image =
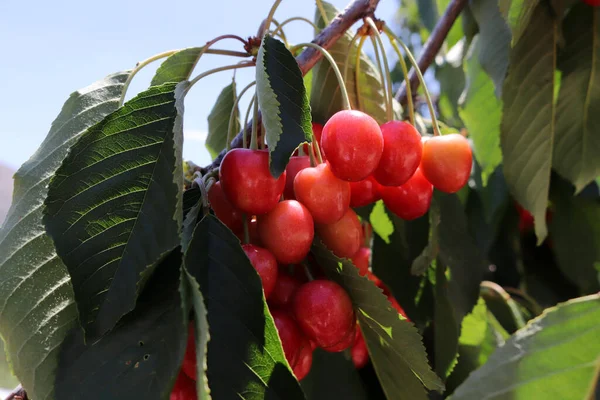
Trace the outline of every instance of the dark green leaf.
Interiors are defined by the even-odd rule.
[[[219,95],[208,117],[208,135],[206,139],[205,146],[209,151],[213,159],[223,150],[226,148],[228,136],[230,116],[237,96],[235,79],[232,83],[224,88]],[[240,131],[241,127],[240,120],[239,109],[236,105],[233,118],[234,118],[232,129],[233,135]]]
[[[578,192],[600,175],[600,136],[597,131],[600,124],[600,114],[596,111],[600,109],[600,11],[581,2],[570,10],[563,24],[566,46],[564,51],[560,52],[557,59],[558,67],[562,72],[561,82],[556,112],[558,117],[556,123],[556,135],[552,165],[555,170],[574,184]]]
[[[191,74],[204,51],[205,47],[195,47],[181,50],[167,58],[156,71],[156,73],[151,82],[151,86],[158,86],[167,83],[177,83],[189,79]]]
[[[417,4],[420,17],[423,24],[428,31],[431,31],[434,27],[439,17],[437,7],[436,0],[417,0]]]
[[[210,334],[206,371],[212,396],[216,399],[230,398],[259,399],[305,399],[302,391],[287,364],[275,326],[264,299],[260,279],[244,252],[237,237],[215,217],[207,214],[196,227],[184,260],[187,271],[199,285],[207,311]]]
[[[32,398],[54,398],[54,381],[58,360],[57,348],[71,328],[77,324],[77,312],[67,270],[57,255],[52,241],[46,234],[42,221],[42,206],[47,194],[48,182],[61,163],[69,148],[82,133],[118,108],[124,84],[131,72],[127,71],[111,75],[73,93],[65,103],[44,141],[36,152],[15,174],[13,202],[0,231],[0,270],[2,274],[0,285],[0,333],[5,342],[5,349],[13,370]]]
[[[467,50],[464,40],[459,40],[448,52],[444,58],[443,63],[436,65],[435,71],[436,77],[440,84],[440,94],[439,103],[440,117],[448,124],[455,127],[462,127],[463,125],[459,115],[458,103],[465,88],[465,72],[463,68],[463,62],[464,54]]]
[[[509,25],[512,32],[513,44],[519,40],[525,31],[534,13],[534,12],[540,1],[538,0],[500,0],[498,4],[504,17]]]
[[[4,342],[0,339],[0,387],[7,388],[11,388],[17,386],[19,383],[18,379],[13,375],[11,368],[7,360],[5,355]]]
[[[504,105],[501,129],[501,138],[504,172],[508,186],[516,201],[533,214],[535,221],[535,229],[539,244],[547,237],[547,229],[545,220],[552,160],[552,149],[555,129],[554,122],[555,115],[554,94],[554,72],[556,56],[557,24],[547,5],[541,2],[532,15],[531,21],[520,39],[512,49],[510,57],[511,67],[504,85],[503,101]]]
[[[152,87],[129,101],[125,105],[85,132],[71,150],[50,182],[43,222],[71,276],[81,323],[88,338],[100,336],[110,330],[121,317],[134,308],[137,297],[145,281],[160,258],[178,245],[182,214],[182,121],[183,89],[181,85],[167,84]]]
[[[444,387],[438,376],[433,373],[429,366],[425,349],[421,341],[421,337],[412,323],[404,319],[395,311],[382,293],[368,278],[359,276],[358,271],[350,261],[337,258],[316,238],[313,244],[312,251],[318,263],[329,278],[335,281],[345,289],[352,299],[361,328],[368,347],[372,362],[379,378],[382,387],[388,398],[395,399],[426,399],[426,392],[423,387],[432,390],[442,391]]]
[[[263,123],[266,129],[266,141],[269,147],[270,157],[270,169],[273,176],[278,177],[284,172],[290,157],[300,144],[312,140],[311,112],[301,72],[297,62],[292,54],[281,41],[265,35],[257,57],[256,77],[257,87],[257,98],[262,114]]]
[[[131,399],[164,400],[168,397],[183,360],[187,342],[189,305],[180,292],[181,267],[181,254],[177,248],[160,264],[139,298],[135,309],[121,320],[111,332],[94,342],[85,342],[83,331],[78,328],[74,328],[61,347],[59,367],[56,380],[56,399],[61,400],[86,398],[91,400],[98,399],[126,400]]]
[[[456,400],[479,400],[484,398],[529,399],[542,398],[568,400],[589,399],[593,397],[600,361],[600,342],[598,338],[600,334],[600,296],[596,295],[572,300],[547,310],[510,338],[505,345],[497,349],[491,356],[486,364],[472,374],[455,392],[451,399]]]
[[[431,205],[428,215],[429,215],[429,227],[430,231],[428,244],[423,250],[423,252],[412,262],[411,271],[412,275],[421,275],[425,273],[431,264],[437,257],[439,250],[439,246],[438,242],[439,238],[438,232],[438,228],[440,221],[440,210],[435,200]]]
[[[458,343],[461,332],[461,317],[457,315],[451,299],[448,280],[446,276],[447,268],[439,263],[435,268],[435,306],[434,323],[435,367],[436,373],[445,380],[452,372],[458,360]]]

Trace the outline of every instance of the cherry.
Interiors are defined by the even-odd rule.
[[[178,375],[175,383],[170,395],[170,400],[197,400],[196,387],[196,382],[185,374],[184,372],[180,371]]]
[[[312,365],[313,353],[313,348],[309,340],[305,336],[298,357],[296,364],[293,367],[293,371],[296,377],[299,381],[306,377],[310,371]]]
[[[357,182],[350,182],[351,188],[351,195],[350,206],[354,208],[357,207],[362,207],[375,202],[381,198],[380,193],[380,184],[375,179],[372,174],[366,178]]]
[[[591,6],[596,7],[600,7],[600,0],[583,0],[585,3]]]
[[[405,220],[413,220],[426,214],[430,206],[433,193],[433,186],[425,177],[419,168],[409,180],[403,185],[396,187],[382,187],[381,191],[383,200],[386,207],[396,215]]]
[[[344,338],[334,345],[323,349],[324,350],[328,352],[340,352],[345,350],[349,348],[353,345],[355,336],[355,329],[353,329],[347,333]]]
[[[186,349],[182,366],[182,370],[190,379],[196,380],[196,363],[197,365],[196,351],[194,322],[191,321],[188,328],[188,339]]]
[[[328,163],[323,163],[311,168],[306,168],[298,172],[294,181],[294,190],[297,200],[307,207],[313,217],[315,223],[326,224],[333,223],[341,219],[349,208],[350,202],[350,183],[337,178],[332,172]]]
[[[282,310],[272,309],[271,313],[280,338],[286,359],[292,368],[297,363],[301,349],[306,339],[303,336],[297,324],[290,314]]]
[[[273,290],[269,299],[269,304],[281,308],[287,307],[291,302],[296,291],[302,284],[303,282],[286,273],[279,271],[278,277]]]
[[[250,215],[259,215],[267,213],[275,207],[279,201],[284,189],[286,178],[285,172],[277,179],[272,176],[269,169],[269,153],[265,150],[233,149],[226,154],[222,161],[220,169],[220,179],[226,196],[234,207]]]
[[[338,258],[350,258],[358,251],[362,243],[362,226],[356,214],[352,209],[348,209],[342,218],[338,221],[332,224],[316,224],[316,231],[323,242]]]
[[[421,163],[421,169],[424,175],[433,185],[437,189],[443,192],[450,193],[454,193],[461,189],[467,182],[470,175],[472,164],[472,151],[467,139],[459,134],[449,134],[447,135],[431,137],[423,144],[423,153]]]
[[[367,247],[361,247],[351,258],[352,263],[357,267],[360,276],[365,276],[369,271],[369,267],[371,255],[371,249]]]
[[[368,363],[369,359],[369,355],[367,346],[361,331],[359,327],[357,327],[356,332],[355,340],[353,345],[351,349],[351,355],[353,363],[356,369],[362,368]]]
[[[361,111],[351,110],[344,110],[336,113],[328,120],[323,129],[321,141],[323,151],[331,165],[333,173],[341,179],[351,181],[359,181],[365,178],[375,170],[380,160],[383,150],[383,138],[380,127],[374,119]]]
[[[399,186],[405,183],[414,173],[418,167],[422,157],[423,145],[421,142],[421,136],[414,126],[409,123],[402,121],[391,121],[382,125],[381,128],[384,140],[384,147],[382,156],[377,168],[373,174],[376,180],[381,184],[387,186]]]
[[[293,264],[301,262],[309,252],[314,236],[314,223],[311,215],[307,208],[297,201],[293,200],[286,200],[277,204],[273,210],[266,214],[258,217],[258,231],[259,237],[265,248],[271,251],[279,263],[284,264]]]
[[[208,200],[217,218],[230,229],[234,232],[237,232],[243,229],[243,222],[242,213],[234,208],[225,195],[222,187],[221,182],[215,182],[210,188],[208,195]]]
[[[286,182],[284,192],[284,198],[288,200],[296,200],[294,192],[294,180],[299,171],[310,167],[310,160],[309,156],[294,156],[290,158],[290,159],[288,164],[286,168]]]
[[[393,308],[397,310],[399,314],[403,316],[404,318],[408,319],[408,318],[405,312],[394,297],[390,294],[388,294],[387,297],[388,300],[391,304]]]
[[[306,336],[319,346],[326,350],[344,341],[350,332],[354,333],[356,320],[351,299],[341,286],[332,281],[319,279],[304,284],[297,290],[293,300],[293,312],[300,327]]]
[[[262,283],[265,296],[268,299],[276,284],[278,275],[278,266],[277,261],[271,252],[266,249],[250,244],[245,244],[241,246],[260,277]]]

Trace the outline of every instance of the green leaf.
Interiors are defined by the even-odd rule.
[[[0,339],[0,387],[9,388],[17,386],[19,383],[18,379],[12,374],[11,368],[6,358],[5,353],[4,342]]]
[[[235,79],[232,83],[224,88],[219,95],[208,117],[208,135],[206,139],[205,145],[214,160],[219,153],[226,148],[227,144],[229,126],[229,122],[232,110],[237,96]],[[240,131],[241,127],[240,121],[239,108],[236,106],[234,113],[234,118],[232,130],[236,133]]]
[[[369,215],[369,221],[371,224],[374,232],[378,235],[388,244],[390,235],[394,232],[394,227],[392,222],[387,214],[383,201],[379,200],[375,204]]]
[[[70,274],[82,326],[88,338],[101,336],[112,328],[121,317],[134,308],[137,296],[158,261],[179,244],[182,214],[182,124],[183,86],[174,84],[150,87],[85,132],[72,148],[50,182],[43,222]]]
[[[554,86],[554,72],[556,57],[557,23],[546,4],[541,3],[536,9],[527,28],[512,50],[510,55],[511,67],[504,85],[503,102],[503,115],[501,127],[501,138],[504,172],[508,186],[516,201],[533,214],[535,221],[535,232],[540,244],[548,234],[545,220],[548,197],[554,135],[555,104],[553,100]]]
[[[419,334],[413,324],[399,315],[391,306],[386,297],[368,278],[359,276],[358,271],[349,260],[343,260],[336,257],[316,238],[313,244],[312,251],[317,261],[328,277],[342,286],[351,297],[373,364],[383,389],[389,399],[427,399],[426,392],[423,387],[432,390],[442,391],[444,387],[438,376],[433,373],[428,363],[426,353]]]
[[[5,342],[6,354],[14,372],[32,398],[53,399],[54,393],[53,383],[58,361],[58,347],[71,327],[77,325],[77,312],[67,270],[55,251],[52,241],[46,234],[42,221],[42,206],[47,194],[47,185],[54,172],[58,169],[69,148],[84,131],[118,108],[123,86],[129,75],[128,71],[111,75],[73,93],[65,103],[44,141],[36,152],[15,174],[13,202],[0,231],[0,268],[3,277],[0,286],[0,333]]]
[[[462,12],[455,21],[452,26],[446,38],[446,43],[448,47],[454,46],[464,36],[462,26]],[[438,15],[442,15],[446,10],[450,4],[450,0],[437,0]]]
[[[275,326],[264,299],[260,278],[246,256],[236,236],[214,216],[208,214],[197,225],[184,260],[187,271],[199,285],[206,307],[210,332],[206,372],[212,396],[216,399],[229,398],[260,399],[305,399],[302,391],[287,363]]]
[[[352,109],[356,109],[365,112],[381,123],[387,122],[385,96],[382,78],[377,67],[363,51],[360,55],[360,70],[361,74],[357,83],[355,77],[355,65],[358,46],[358,40],[350,49],[349,45],[355,33],[349,30],[328,50],[334,59],[339,69],[343,74],[345,65],[346,56],[349,50],[350,54],[346,85]],[[310,104],[315,121],[323,123],[328,120],[331,116],[342,109],[342,99],[339,85],[333,70],[327,60],[323,59],[317,63],[313,69],[313,78]],[[329,19],[332,19],[340,12],[331,4],[323,0],[323,5]],[[318,10],[315,15],[315,23],[319,28],[323,28],[325,24]],[[394,100],[394,111],[397,118],[401,115],[401,108],[398,102]],[[359,107],[357,91],[360,88],[361,107]]]
[[[533,320],[525,327],[512,336],[505,344],[494,352],[486,364],[472,374],[455,392],[451,399],[456,400],[478,400],[491,397],[513,399],[556,398],[568,400],[592,399],[600,365],[600,342],[598,338],[600,334],[600,295],[575,299],[546,310],[543,315]]]
[[[270,157],[270,169],[273,176],[278,177],[284,172],[290,157],[298,146],[302,143],[312,141],[311,112],[301,72],[296,60],[282,42],[266,35],[259,50],[256,65],[257,98],[263,117],[263,123],[266,129],[266,141],[269,147]]]
[[[539,0],[500,0],[498,5],[512,32],[513,44],[519,40],[525,31],[539,3]]]
[[[121,320],[111,332],[94,342],[85,342],[83,331],[78,328],[74,328],[61,347],[59,367],[56,382],[56,395],[59,400],[78,399],[103,400],[107,399],[120,400],[139,398],[151,400],[163,400],[168,398],[182,363],[187,343],[189,305],[180,291],[181,252],[177,248],[160,264],[139,298],[135,309]]]
[[[483,69],[479,61],[483,46],[481,36],[477,35],[473,41],[464,65],[467,85],[460,101],[460,116],[466,127],[473,142],[474,155],[482,170],[481,176],[484,187],[487,183],[489,178],[496,168],[502,161],[502,153],[500,147],[500,126],[502,115],[502,101],[495,96],[493,82]]]
[[[481,288],[480,292],[481,296],[485,301],[488,309],[494,316],[505,330],[512,334],[517,330],[523,327],[526,323],[519,309],[518,305],[512,297],[500,286],[493,282],[486,281],[481,283]]]
[[[411,271],[412,275],[420,275],[424,274],[435,259],[436,259],[439,252],[438,236],[438,229],[440,221],[440,212],[439,207],[435,201],[433,201],[428,214],[429,216],[429,227],[430,231],[429,236],[429,241],[426,247],[424,248],[422,253],[412,262]]]
[[[170,56],[165,60],[157,70],[151,82],[151,86],[159,86],[166,83],[177,83],[189,79],[191,74],[204,51],[206,47],[194,47],[181,50]]]
[[[581,2],[572,8],[564,21],[563,26],[566,43],[564,50],[558,54],[557,65],[562,72],[561,82],[556,112],[559,117],[556,122],[556,135],[552,165],[555,170],[574,184],[578,193],[600,174],[600,136],[597,131],[600,124],[600,115],[597,111],[600,107],[600,11]]]
[[[458,361],[458,347],[459,337],[461,333],[461,316],[458,315],[453,305],[449,290],[449,283],[446,275],[447,269],[441,263],[437,263],[435,270],[435,302],[434,325],[435,367],[436,373],[445,380],[453,371]]]

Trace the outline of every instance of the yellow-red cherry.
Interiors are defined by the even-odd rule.
[[[334,174],[341,179],[349,181],[360,181],[372,173],[376,168],[382,155],[384,142],[380,127],[374,119],[361,111],[351,110],[344,110],[338,112],[331,117],[324,126],[321,139],[321,146]]]
[[[370,175],[366,178],[357,182],[350,182],[351,188],[351,195],[350,206],[354,208],[357,207],[362,207],[373,203],[381,199],[380,192],[380,184],[375,179],[373,175]]]
[[[241,246],[260,277],[262,284],[265,298],[269,298],[274,288],[278,278],[278,265],[275,257],[269,250],[250,244],[245,244]]]
[[[421,169],[424,175],[433,185],[437,189],[443,192],[450,193],[454,193],[461,189],[467,182],[471,173],[472,163],[472,151],[468,141],[464,136],[455,133],[441,136],[432,137],[425,141],[423,145],[423,153],[421,163]]]
[[[299,263],[305,258],[309,251],[314,237],[314,224],[313,219],[308,209],[296,200],[286,200],[277,204],[269,213],[257,217],[258,221],[258,232],[260,240],[264,247],[270,251],[275,257],[278,262],[282,264],[294,264]]]
[[[363,240],[362,227],[357,215],[350,207],[340,220],[331,224],[317,224],[315,229],[318,235],[329,250],[331,250],[338,258],[351,258],[360,248]]]
[[[197,400],[196,386],[196,382],[185,374],[183,371],[180,371],[178,375],[172,391],[171,391],[169,400]]]
[[[221,182],[215,182],[210,188],[208,194],[208,200],[217,218],[230,229],[235,233],[243,229],[243,219],[242,214],[239,210],[235,209],[225,195],[222,187]]]
[[[286,176],[285,172],[276,179],[271,175],[269,167],[269,153],[265,150],[233,149],[226,154],[222,161],[220,169],[220,180],[225,194],[234,207],[250,215],[260,215],[271,211],[279,201],[285,186]]]
[[[294,180],[299,171],[310,167],[310,160],[309,156],[294,156],[290,158],[290,159],[286,168],[286,181],[284,191],[284,198],[287,200],[296,200],[294,192]]]
[[[423,145],[421,142],[421,136],[414,126],[407,122],[401,121],[391,121],[382,125],[381,129],[384,141],[384,149],[379,163],[373,174],[375,178],[381,185],[388,186],[398,186],[404,184],[414,173],[418,167],[422,157]]]
[[[419,168],[409,180],[403,185],[396,187],[382,187],[381,192],[384,203],[389,210],[404,220],[413,220],[426,214],[430,206],[433,193],[433,186],[425,177]]]

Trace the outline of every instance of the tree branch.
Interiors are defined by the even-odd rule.
[[[452,0],[434,28],[429,38],[425,44],[421,55],[418,61],[419,68],[423,73],[430,66],[445,40],[452,26],[467,3],[467,0]],[[409,79],[413,93],[415,93],[419,85],[419,80],[413,67],[409,74]],[[397,92],[395,98],[402,104],[406,104],[406,85],[404,82]]]
[[[319,33],[312,42],[317,44],[323,48],[328,49],[335,44],[340,37],[356,22],[367,16],[372,15],[376,8],[380,0],[353,0],[346,8],[332,20],[330,24]],[[304,76],[322,57],[322,53],[312,48],[307,48],[295,58]],[[243,131],[251,132],[252,121],[247,126],[242,129],[231,142],[231,148],[240,148],[243,144]],[[226,152],[224,149],[210,165],[203,169],[204,173],[216,168],[219,166]]]

